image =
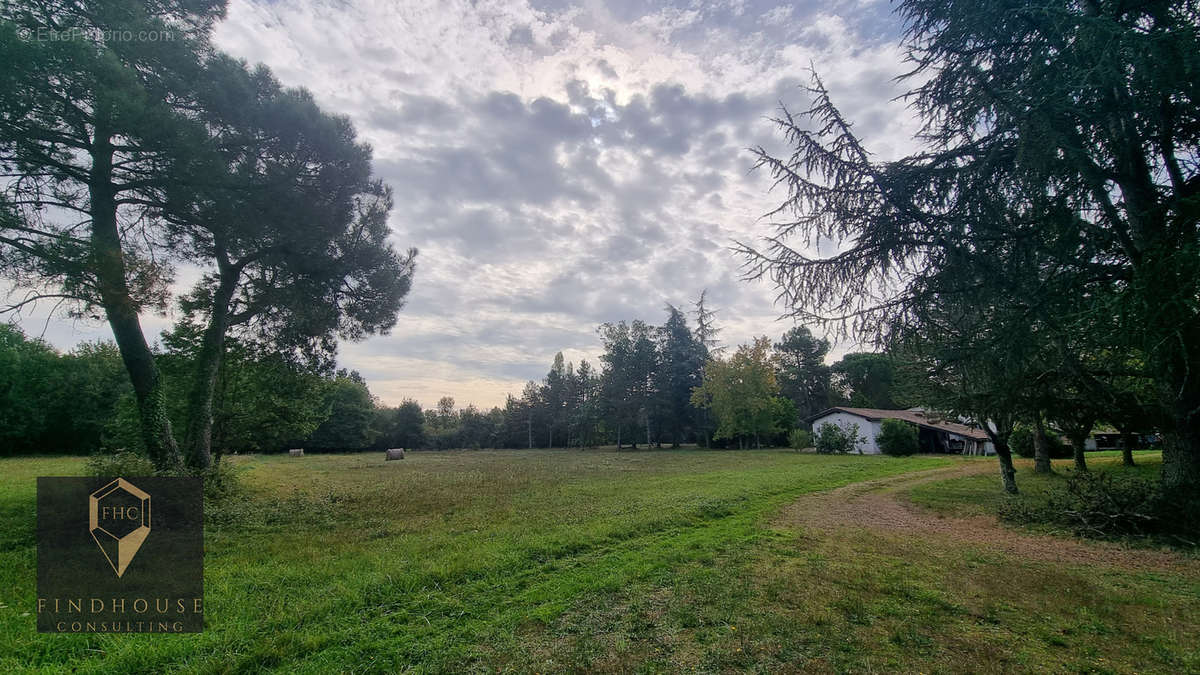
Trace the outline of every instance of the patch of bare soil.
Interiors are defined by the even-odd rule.
[[[784,509],[773,523],[782,528],[801,528],[829,532],[850,528],[872,529],[884,533],[943,539],[948,543],[967,544],[1014,556],[1042,561],[1107,566],[1150,571],[1169,571],[1200,576],[1200,562],[1170,551],[1127,548],[1115,543],[1085,540],[1023,532],[1005,526],[994,516],[952,517],[914,505],[903,496],[907,491],[924,483],[989,472],[999,474],[998,467],[990,462],[964,462],[953,467],[919,472],[858,483],[829,491],[807,495]]]

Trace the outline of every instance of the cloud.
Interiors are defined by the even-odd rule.
[[[884,159],[908,150],[913,123],[903,105],[889,100],[901,91],[891,79],[904,70],[896,20],[883,0],[788,3],[772,0],[692,1],[651,5],[640,0],[530,2],[519,0],[331,3],[320,0],[233,0],[214,37],[220,47],[252,62],[266,62],[287,85],[308,87],[325,108],[349,116],[375,151],[375,171],[394,188],[393,241],[422,251],[409,304],[391,335],[342,346],[341,363],[364,373],[376,394],[390,404],[409,396],[431,405],[441,394],[484,406],[502,404],[505,391],[518,393],[525,379],[543,377],[556,351],[595,362],[601,347],[594,328],[601,322],[637,318],[661,323],[664,304],[686,305],[707,287],[730,344],[784,331],[770,286],[739,281],[739,263],[727,249],[734,239],[752,239],[768,231],[760,216],[778,204],[765,175],[751,172],[750,146],[787,150],[769,119],[782,105],[802,110],[808,67],[815,66],[858,131]],[[61,325],[50,332],[57,343],[70,344],[74,329]]]

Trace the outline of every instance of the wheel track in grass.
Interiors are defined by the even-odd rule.
[[[968,545],[1029,560],[1108,567],[1154,572],[1176,572],[1200,579],[1200,560],[1169,550],[1128,548],[1117,543],[1041,534],[1007,527],[994,515],[966,516],[945,515],[912,503],[905,496],[912,488],[931,482],[996,472],[997,490],[1000,482],[999,469],[995,462],[964,461],[956,466],[915,472],[865,481],[822,492],[806,495],[785,507],[772,521],[773,526],[790,530],[813,530],[829,534],[848,529],[876,530],[882,534],[922,537],[932,545],[946,548]]]

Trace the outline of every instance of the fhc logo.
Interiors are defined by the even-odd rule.
[[[203,630],[203,515],[202,484],[199,478],[147,476],[143,477],[42,477],[38,479],[38,577],[37,624],[41,632],[98,632],[102,633],[195,632]]]
[[[151,496],[121,477],[89,495],[89,531],[118,577],[122,576],[151,531]]]

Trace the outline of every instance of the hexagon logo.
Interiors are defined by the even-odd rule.
[[[151,498],[149,494],[122,478],[118,478],[89,495],[89,521],[90,533],[118,577],[122,577],[151,530]]]

